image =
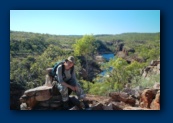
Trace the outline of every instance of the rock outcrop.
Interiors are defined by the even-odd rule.
[[[26,103],[26,104],[28,108],[29,109],[31,110],[36,106],[39,101],[44,101],[49,100],[52,96],[51,91],[52,87],[46,86],[40,86],[35,88],[27,90],[26,90],[22,96],[20,98],[20,102],[25,103]]]
[[[87,101],[90,107],[84,110],[160,110],[160,90],[157,91],[156,89],[145,89],[142,93],[140,97],[140,99],[133,98],[132,96],[126,93],[122,92],[118,93],[116,92],[112,92],[107,96],[88,95],[87,96]],[[32,110],[63,110],[62,102],[61,100],[61,96],[52,96],[49,100],[43,101],[39,101],[37,104]],[[76,101],[78,99],[74,96],[70,96],[69,99],[70,109],[68,110],[83,110],[77,106],[76,103],[73,103],[75,98]],[[26,107],[26,104],[22,103],[21,106],[21,110],[31,110]],[[25,107],[27,108],[24,108]]]
[[[153,74],[160,74],[160,60],[155,60],[157,61],[152,60],[149,66],[148,66],[144,69],[142,71],[142,76],[144,77],[148,77],[152,75]]]
[[[150,106],[151,109],[156,110],[160,110],[160,90],[159,90],[156,95],[154,100],[152,102]]]
[[[122,92],[118,93],[120,92],[113,92],[108,95],[112,98],[113,101],[117,102],[121,102],[121,101],[132,106],[135,106],[136,101],[135,98],[134,98],[130,95],[126,93]]]
[[[153,88],[148,89],[144,89],[140,87],[137,87],[133,89],[127,88],[125,89],[121,92],[110,92],[108,96],[87,95],[85,101],[79,101],[76,96],[70,95],[69,98],[69,110],[84,110],[82,109],[89,110],[160,110],[160,86],[157,82],[153,87]],[[63,110],[63,104],[61,96],[59,92],[53,90],[57,89],[55,86],[54,81],[52,85],[53,86],[46,86],[46,82],[44,86],[42,86],[32,89],[26,90],[22,96],[20,98],[21,103],[20,108],[22,110]],[[50,79],[45,79],[48,80]],[[88,107],[89,104],[89,109]]]
[[[141,106],[139,107],[145,108],[143,107],[147,108],[150,108],[150,105],[153,100],[154,99],[157,92],[156,90],[150,89],[146,89],[142,92],[141,96],[139,105]]]

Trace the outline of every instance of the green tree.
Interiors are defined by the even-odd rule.
[[[134,80],[133,81],[132,83],[136,85],[136,83],[137,85],[140,79],[141,73],[140,74],[141,71],[144,67],[145,66],[147,65],[144,63],[140,63],[136,61],[134,61],[126,67],[126,69],[128,73],[130,80],[130,81]]]
[[[86,35],[84,36],[80,39],[76,41],[76,42],[73,46],[75,56],[84,56],[85,58],[86,65],[87,77],[88,75],[88,65],[89,57],[93,56],[93,54],[96,48],[95,43],[95,38],[91,35]],[[88,83],[88,91],[89,89],[89,81]]]
[[[107,81],[111,83],[111,89],[115,89],[119,91],[121,90],[124,84],[128,82],[128,71],[127,73],[126,68],[128,64],[129,63],[125,62],[127,61],[121,58],[116,58],[118,59],[111,59],[108,63],[109,66],[113,67],[113,69],[111,73],[110,72],[110,76],[111,77],[107,78]]]

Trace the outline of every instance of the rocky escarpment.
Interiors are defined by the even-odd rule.
[[[116,46],[116,53],[115,51],[116,56],[124,59],[129,63],[131,63],[133,61],[143,62],[145,60],[141,58],[140,58],[136,55],[133,53],[135,53],[135,49],[133,48],[127,47],[123,41],[117,41]],[[130,54],[133,54],[135,55],[130,56]]]

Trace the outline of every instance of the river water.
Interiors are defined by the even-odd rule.
[[[102,54],[103,58],[107,59],[105,60],[107,61],[111,60],[110,59],[115,57],[116,56],[112,53],[110,54]],[[111,66],[108,70],[105,70],[99,74],[102,76],[105,76],[107,72],[112,70],[112,68]]]
[[[112,53],[110,54],[102,54],[102,57],[109,61],[111,58],[114,58],[114,54]]]

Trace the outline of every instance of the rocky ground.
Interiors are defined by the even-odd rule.
[[[87,95],[87,101],[89,105],[90,108],[85,109],[88,110],[160,110],[160,83],[159,85],[158,83],[154,85],[153,88],[144,89],[138,88],[133,89],[127,88],[125,89],[121,92],[112,92],[107,96]],[[42,101],[38,101],[32,109],[28,107],[27,106],[25,102],[21,103],[21,110],[63,110],[62,105],[61,97],[60,95],[58,96],[53,96],[48,99],[49,100]],[[68,110],[82,110],[82,108],[79,108],[79,105],[75,105],[74,101],[76,100],[75,96],[70,96],[70,100],[69,105],[70,103],[70,109]],[[33,101],[30,98],[29,102]],[[81,102],[76,102],[79,103]]]

